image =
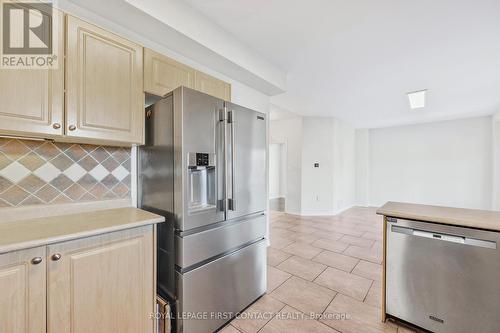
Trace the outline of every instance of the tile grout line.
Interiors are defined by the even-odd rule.
[[[367,292],[363,300],[363,303],[365,303],[367,297],[369,292],[370,292],[370,290],[372,287],[374,283],[374,280],[371,281],[373,282],[369,285],[371,286],[369,287]]]

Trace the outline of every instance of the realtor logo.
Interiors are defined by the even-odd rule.
[[[2,22],[1,27],[2,31],[1,35],[2,41],[1,68],[24,69],[53,69],[57,68],[57,55],[53,53],[57,48],[57,38],[58,18],[53,16],[53,3],[39,2],[29,2],[14,0],[0,0],[1,4],[1,16]]]

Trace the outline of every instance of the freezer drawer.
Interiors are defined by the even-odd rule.
[[[266,241],[260,241],[184,274],[176,273],[178,289],[178,306],[179,312],[176,317],[182,319],[177,321],[177,332],[202,333],[211,333],[231,319],[237,313],[245,308],[266,292]]]
[[[176,265],[184,269],[208,259],[235,249],[243,245],[251,243],[261,239],[265,237],[266,229],[266,222],[265,215],[262,213],[238,221],[221,223],[218,227],[192,234],[183,237],[176,235],[175,244],[176,242]]]
[[[436,333],[498,332],[500,327],[500,258],[499,251],[500,233],[421,222],[398,219],[387,224],[387,234],[386,313]]]

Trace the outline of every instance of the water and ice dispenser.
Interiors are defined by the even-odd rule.
[[[197,153],[188,153],[188,196],[189,200],[188,207],[188,213],[194,213],[201,212],[206,210],[215,209],[217,200],[216,195],[216,179],[215,154],[211,153]]]

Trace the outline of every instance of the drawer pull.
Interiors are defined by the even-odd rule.
[[[59,253],[52,255],[51,259],[53,260],[51,261],[56,261],[60,260],[62,256],[60,255],[62,254],[57,254]]]
[[[70,131],[72,131],[76,130],[76,126],[74,125],[70,125],[69,128]]]
[[[41,263],[42,262],[42,258],[40,257],[36,257],[32,259],[31,262],[33,265],[37,265]]]
[[[58,123],[55,123],[51,126],[55,129],[60,129],[61,127],[62,126]]]

